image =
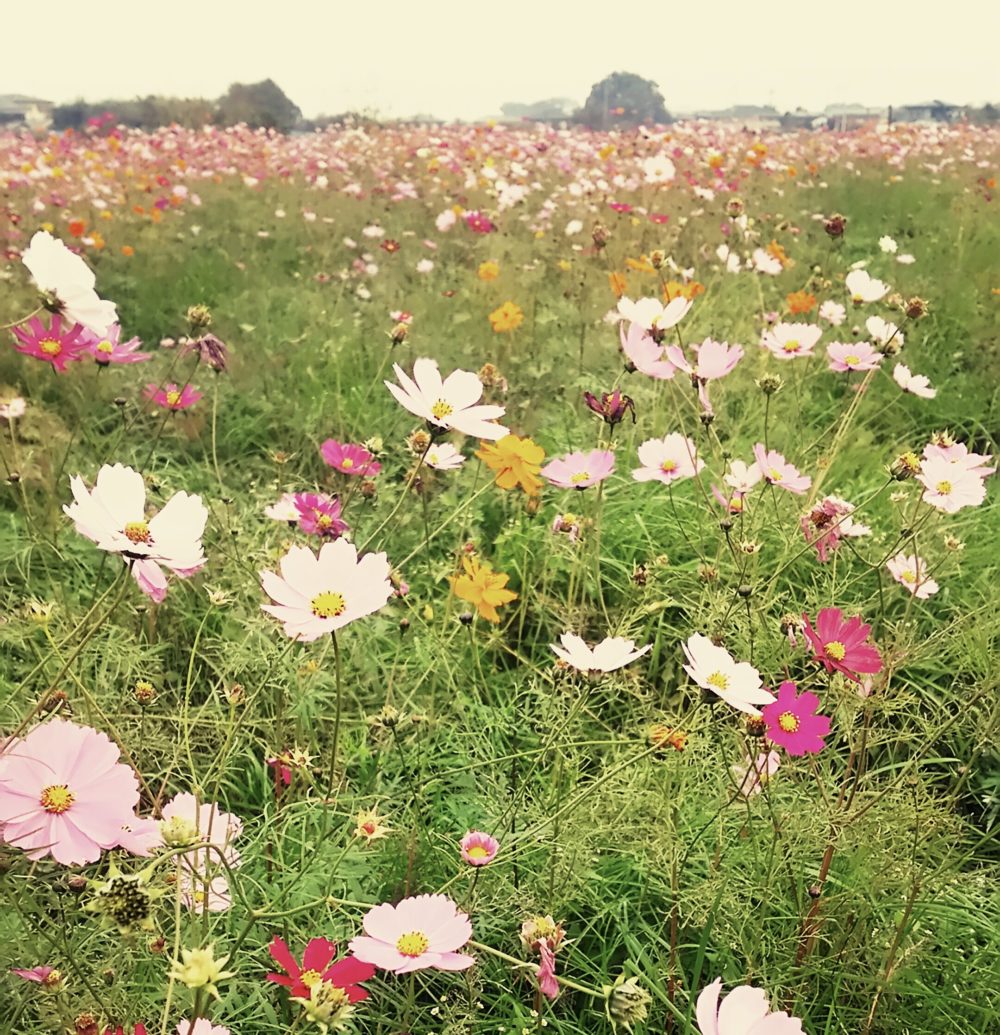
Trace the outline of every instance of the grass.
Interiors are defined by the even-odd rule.
[[[0,1030],[74,1031],[79,1014],[164,1032],[202,1012],[238,1035],[307,1028],[283,991],[265,982],[268,941],[281,934],[298,953],[311,936],[349,941],[367,905],[442,889],[472,914],[476,943],[527,961],[517,935],[525,917],[549,914],[566,929],[557,975],[569,981],[554,1004],[538,998],[531,973],[484,949],[464,975],[379,976],[354,1022],[360,1032],[611,1031],[601,989],[634,974],[653,999],[636,1031],[693,1031],[693,1002],[708,982],[752,983],[803,1020],[805,1032],[920,1035],[987,1030],[1000,1007],[995,559],[996,509],[990,502],[949,516],[919,507],[915,482],[888,483],[887,465],[943,428],[982,453],[996,452],[998,344],[992,259],[1000,239],[980,170],[968,161],[927,169],[931,148],[917,139],[901,167],[860,155],[863,140],[771,145],[826,150],[816,175],[752,172],[741,187],[751,234],[740,252],[777,240],[796,263],[774,278],[722,272],[715,258],[726,199],[640,187],[627,199],[671,216],[659,225],[566,194],[569,176],[539,162],[540,198],[556,198],[559,213],[542,236],[538,200],[499,214],[496,235],[435,231],[433,218],[450,203],[491,209],[487,179],[469,188],[406,165],[420,141],[390,129],[336,147],[363,195],[310,189],[301,177],[204,180],[200,207],[169,208],[159,223],[127,210],[142,192],[118,172],[124,203],[105,233],[137,254],[93,253],[101,294],[117,301],[124,328],[155,347],[149,365],[103,370],[79,363],[64,378],[10,349],[0,359],[0,383],[29,401],[26,416],[1,430],[8,479],[2,503],[1,728],[14,731],[37,705],[110,733],[144,777],[143,814],[188,790],[244,819],[229,911],[201,915],[182,908],[160,862],[154,929],[121,935],[81,908],[107,873],[107,861],[71,870],[3,848],[2,967],[50,963],[68,974],[62,992],[0,978]],[[318,454],[324,438],[358,442],[382,439],[377,495],[344,494],[354,542],[386,550],[410,592],[340,632],[342,721],[332,795],[327,794],[339,686],[331,641],[294,645],[264,613],[258,576],[306,535],[262,516],[283,491],[340,486]],[[446,371],[496,365],[507,381],[504,423],[555,454],[613,441],[619,471],[599,492],[502,492],[474,456],[457,473],[414,473],[405,439],[419,424],[384,391],[382,378],[427,354]],[[939,389],[932,402],[905,395],[880,371],[832,448],[859,378],[828,372],[822,347],[864,321],[826,333],[815,358],[779,365],[757,346],[762,316],[799,288],[842,300],[844,273],[859,260],[904,294],[930,300],[929,316],[904,323],[904,360]],[[205,569],[154,605],[62,515],[70,477],[116,461],[142,469],[154,508],[180,489],[201,494],[209,509]],[[667,489],[629,478],[639,442],[676,429],[695,437],[708,464],[703,489],[763,438],[859,511],[874,531],[820,565],[798,529],[803,499],[762,489],[728,531],[693,479]],[[704,699],[683,673],[681,645],[695,631],[716,636],[771,683],[789,677],[819,693],[834,730],[816,760],[787,758],[762,795],[743,799],[730,776],[749,744],[739,715]],[[704,429],[683,374],[668,383],[621,372],[608,272],[625,272],[631,297],[659,294],[659,276],[626,265],[659,247],[706,285],[681,328],[686,343],[712,335],[747,347],[737,371],[711,387],[716,421]],[[870,698],[788,645],[781,617],[835,605],[870,622],[887,666]],[[509,579],[519,599],[501,609],[501,623],[463,622],[448,583],[468,542]],[[556,668],[548,645],[569,629],[592,641],[616,633],[652,647],[640,662],[597,681]],[[155,342],[185,333],[184,312],[207,303],[232,359],[224,375]],[[177,948],[211,944],[231,956],[218,1003],[166,979]],[[928,559],[941,591],[918,602],[887,576],[882,562],[904,544]],[[140,385],[190,377],[205,395],[188,413],[161,416],[141,400]],[[634,398],[638,418],[608,432],[579,401],[616,383]],[[469,828],[494,832],[502,853],[477,876],[459,861],[456,843]],[[296,746],[313,757],[278,797],[266,758]],[[352,836],[357,811],[377,805],[393,831],[369,847]],[[34,306],[21,266],[11,261],[5,323]],[[374,191],[392,173],[419,181],[422,200],[396,202]],[[486,315],[510,299],[526,313],[515,332],[495,335]],[[584,521],[579,544],[550,531],[554,516],[570,510]],[[683,751],[649,743],[654,722],[687,734]],[[848,215],[845,239],[831,243],[815,213]],[[402,246],[390,255],[360,233],[375,220]],[[408,339],[392,346],[390,309],[414,313]],[[903,267],[877,248],[885,233],[918,260]],[[966,142],[995,165],[997,138],[968,131]],[[505,170],[510,132],[478,147]],[[754,379],[778,371],[786,384],[767,404]],[[589,248],[588,228],[599,217],[612,232],[605,250]],[[11,203],[32,231],[31,192],[14,190]],[[141,708],[132,691],[138,679],[154,683],[156,700]],[[374,276],[350,267],[364,249],[381,268]],[[492,283],[475,276],[487,258],[501,267]],[[576,216],[588,227],[577,238],[561,231]],[[98,218],[78,200],[61,213]],[[128,873],[142,864],[115,852]],[[81,157],[68,179],[84,183]]]

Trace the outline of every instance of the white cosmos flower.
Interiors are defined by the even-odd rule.
[[[114,302],[100,299],[95,290],[96,277],[82,258],[71,251],[64,243],[45,231],[39,231],[33,236],[29,245],[22,255],[22,261],[40,290],[55,296],[67,318],[81,325],[99,337],[105,337],[110,326],[119,322]]]
[[[736,662],[727,650],[717,646],[706,636],[694,633],[682,647],[689,663],[683,667],[693,681],[703,689],[713,692],[733,707],[750,715],[759,716],[760,712],[756,705],[774,703],[775,696],[762,687],[761,677],[757,669],[747,662]]]
[[[842,324],[846,318],[846,308],[841,304],[831,300],[826,300],[820,307],[818,313],[819,317],[834,326],[838,326]]]
[[[905,339],[903,334],[896,325],[878,316],[872,316],[867,318],[865,325],[872,342],[884,349],[891,342],[897,351],[903,347]]]
[[[291,493],[283,493],[279,500],[263,509],[265,516],[277,521],[298,522],[300,515],[295,503],[295,495]]]
[[[781,262],[772,256],[762,248],[756,248],[752,255],[752,264],[754,269],[759,272],[770,275],[777,275],[781,273],[783,268]]]
[[[505,413],[505,408],[494,405],[477,405],[483,391],[483,386],[476,374],[458,369],[442,380],[437,362],[427,357],[415,360],[412,380],[397,363],[393,368],[400,385],[385,381],[385,385],[404,408],[438,428],[458,431],[464,434],[489,440],[498,440],[506,435],[509,430],[493,422]]]
[[[560,636],[561,645],[551,644],[551,648],[563,662],[583,672],[610,672],[626,666],[651,650],[651,644],[636,650],[634,640],[617,637],[607,637],[592,648],[580,637],[567,631]]]
[[[902,390],[923,398],[934,398],[938,391],[931,387],[929,380],[926,376],[912,374],[908,367],[898,363],[893,370],[893,378]]]
[[[658,155],[645,159],[642,163],[645,182],[655,184],[668,182],[674,179],[676,174],[676,169],[672,160],[665,155]]]
[[[880,280],[873,278],[865,271],[860,268],[849,273],[846,278],[846,286],[851,296],[852,301],[856,304],[875,302],[884,297],[890,290],[889,286]]]
[[[894,254],[897,252],[898,248],[897,242],[891,237],[887,235],[880,238],[878,244],[883,253]]]
[[[648,332],[668,330],[680,322],[688,312],[693,302],[679,295],[665,305],[657,299],[652,297],[642,298],[634,301],[625,296],[619,300],[617,308],[622,317],[638,325]]]
[[[730,471],[724,477],[725,483],[742,496],[748,494],[763,476],[757,463],[747,464],[741,460],[731,460],[730,465]]]
[[[465,462],[465,457],[456,447],[449,443],[432,444],[425,455],[424,462],[427,466],[439,470],[456,470]]]

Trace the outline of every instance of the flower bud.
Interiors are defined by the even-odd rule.
[[[838,213],[830,216],[824,222],[824,230],[831,239],[838,239],[843,237],[846,229],[847,221],[846,217]]]
[[[157,693],[155,687],[150,681],[141,679],[136,681],[133,688],[133,697],[139,705],[144,707],[150,704],[155,700]]]
[[[907,317],[913,319],[917,319],[921,318],[927,314],[929,307],[928,302],[920,297],[914,296],[907,300],[904,307],[904,311]]]
[[[744,210],[744,202],[738,198],[732,198],[727,201],[726,206],[726,214],[731,218],[735,218],[741,215]]]
[[[775,374],[767,374],[756,380],[756,384],[764,394],[769,396],[777,393],[784,387],[784,381],[780,376]]]
[[[920,470],[921,462],[918,456],[911,451],[907,451],[896,458],[890,466],[890,474],[894,480],[901,481],[914,477]]]
[[[602,249],[606,246],[611,235],[609,229],[599,222],[594,225],[592,232],[592,239],[595,246],[598,250]]]
[[[189,307],[186,314],[186,318],[192,331],[196,331],[200,329],[207,329],[212,323],[212,316],[208,307],[204,304],[200,304]]]
[[[646,1020],[648,1014],[648,1008],[652,1001],[650,993],[640,986],[636,977],[626,978],[623,973],[613,985],[604,989],[607,996],[608,1013],[614,1024],[620,1024],[630,1030],[633,1024]]]

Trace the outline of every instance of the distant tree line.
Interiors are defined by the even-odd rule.
[[[302,112],[272,79],[252,84],[234,83],[224,95],[215,101],[198,98],[191,99],[153,96],[131,100],[110,100],[93,103],[80,100],[54,107],[52,114],[53,126],[56,130],[85,128],[89,126],[123,125],[135,128],[148,129],[174,124],[189,128],[197,128],[209,124],[228,126],[243,122],[252,127],[289,132],[302,122]]]

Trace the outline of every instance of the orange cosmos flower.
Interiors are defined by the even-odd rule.
[[[134,256],[135,252],[134,248],[129,245],[123,245],[121,248],[121,254],[126,257],[130,257]]]
[[[791,314],[805,314],[811,312],[816,305],[817,300],[814,295],[803,290],[800,290],[789,293],[786,297],[786,303]]]
[[[627,290],[627,282],[624,274],[617,272],[609,272],[608,277],[610,287],[616,298],[620,298],[624,296]]]
[[[639,259],[626,258],[626,265],[631,269],[641,272],[654,273],[655,269],[645,256],[640,256]]]
[[[498,278],[500,272],[500,268],[498,263],[492,260],[488,260],[481,263],[478,268],[477,273],[479,279],[485,282],[490,282]]]
[[[705,292],[705,285],[700,282],[692,280],[686,283],[682,283],[671,280],[663,284],[663,295],[669,302],[678,297],[692,300]]]
[[[523,311],[514,302],[508,301],[489,314],[489,320],[495,333],[511,332],[520,326],[524,318]]]
[[[509,580],[509,575],[494,572],[489,562],[480,562],[474,557],[464,556],[462,560],[464,574],[449,577],[452,589],[457,597],[473,605],[484,619],[494,623],[499,623],[499,617],[496,608],[517,599],[517,593],[504,588]]]
[[[70,221],[68,228],[71,236],[78,238],[84,235],[87,226],[83,220],[75,219]]]
[[[772,240],[766,249],[767,254],[778,260],[784,269],[794,265],[793,261],[789,258],[785,251],[784,247],[775,240]]]
[[[529,438],[508,434],[494,443],[480,441],[480,449],[474,454],[496,473],[495,481],[498,487],[507,490],[520,486],[528,496],[538,496],[543,482],[537,477],[545,454],[544,449]]]

